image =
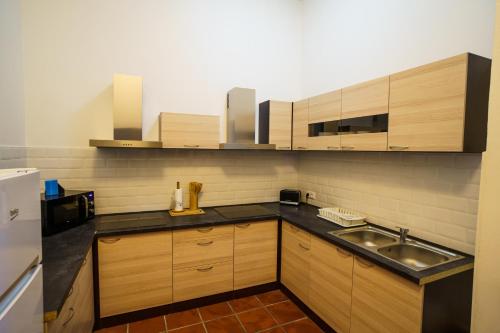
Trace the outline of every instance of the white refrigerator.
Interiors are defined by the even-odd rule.
[[[34,169],[0,169],[0,333],[43,333],[43,327],[42,249],[41,241],[40,180],[39,172]]]

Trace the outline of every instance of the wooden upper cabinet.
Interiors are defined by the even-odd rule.
[[[464,54],[395,74],[390,76],[389,131],[388,142],[389,150],[468,152],[480,152],[485,150],[488,102],[491,60],[470,54]]]
[[[310,306],[321,318],[339,333],[345,333],[349,332],[350,326],[351,297],[352,287],[353,255],[350,253],[316,237],[311,237],[311,259],[309,296]]]
[[[420,333],[422,326],[424,288],[362,259],[355,256],[353,274],[353,282],[350,333],[357,333],[371,332],[378,333],[394,333],[399,332]]]
[[[380,114],[388,113],[389,99],[389,76],[365,82],[342,89],[342,110],[341,115],[342,119],[368,116]]]
[[[100,317],[105,317],[149,308],[167,304],[172,302],[172,232],[153,232],[141,234],[112,237],[102,237],[97,240],[98,249],[100,312]]]
[[[316,96],[309,99],[309,109],[308,122],[309,124],[330,121],[339,120],[341,116],[341,90],[337,90]]]
[[[341,115],[343,131],[340,138],[342,150],[373,151],[383,151],[387,150],[387,117],[389,102],[389,76],[358,84],[342,89],[342,111]]]
[[[267,101],[259,104],[259,144],[275,144],[277,150],[292,150],[292,102],[272,101]]]
[[[312,150],[340,150],[340,137],[338,133],[340,123],[341,111],[341,91],[337,90],[310,98],[309,100],[308,133],[308,148]]]
[[[164,148],[208,149],[219,149],[219,116],[171,113],[160,113],[160,141],[162,141]]]
[[[292,146],[294,150],[304,150],[308,149],[308,123],[309,103],[309,99],[298,101],[293,103],[293,111],[292,142]]]

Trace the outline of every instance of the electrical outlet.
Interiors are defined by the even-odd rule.
[[[315,200],[316,198],[316,193],[312,191],[308,191],[307,190],[306,195],[309,199],[311,199]]]

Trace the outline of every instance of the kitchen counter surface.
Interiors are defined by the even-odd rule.
[[[85,257],[92,245],[95,234],[95,225],[93,221],[54,235],[42,238],[43,289],[44,301],[44,320],[48,321],[56,319],[68,295]]]
[[[465,270],[472,269],[474,260],[472,256],[461,253],[465,258],[418,272],[410,269],[400,264],[329,234],[329,231],[338,230],[344,228],[316,217],[317,207],[302,204],[298,207],[282,205],[275,203],[265,203],[260,205],[268,209],[269,214],[231,219],[223,217],[213,208],[204,208],[206,214],[200,215],[172,217],[165,211],[136,213],[114,214],[97,216],[91,223],[43,239],[44,257],[44,301],[46,317],[51,311],[57,313],[61,308],[94,237],[100,237],[124,235],[136,233],[212,226],[280,218],[316,236],[395,273],[417,284],[425,284]]]

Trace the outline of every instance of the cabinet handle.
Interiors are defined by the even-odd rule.
[[[405,150],[409,149],[409,146],[389,146],[389,149],[392,150]]]
[[[289,225],[291,230],[295,232],[299,232],[300,230],[300,229],[292,225]]]
[[[328,146],[327,149],[330,150],[339,150],[340,148],[341,147],[333,146]]]
[[[67,298],[68,298],[73,294],[73,290],[74,290],[72,286],[68,294]]]
[[[209,227],[207,228],[198,228],[197,231],[201,233],[207,233],[213,230],[213,227]]]
[[[278,149],[290,149],[290,146],[280,146],[282,147],[278,147]]]
[[[342,150],[354,150],[355,148],[356,147],[348,146],[342,146]]]
[[[373,267],[373,265],[363,260],[358,257],[355,257],[357,261],[360,265],[361,266],[365,268],[369,268]]]
[[[351,257],[352,255],[352,254],[348,252],[337,247],[336,249],[339,254],[345,257]]]
[[[198,148],[201,146],[197,145],[184,145],[184,147],[189,148]]]
[[[197,271],[202,272],[207,272],[213,269],[213,266],[208,266],[210,267],[202,268],[197,268]]]
[[[100,239],[99,241],[106,244],[112,244],[117,242],[121,240],[121,238],[103,238],[105,239]]]
[[[69,318],[61,325],[64,327],[73,319],[75,312],[74,308],[72,306],[69,310],[70,313]]]
[[[299,246],[303,249],[307,251],[308,251],[311,249],[307,247],[301,243],[299,243]]]
[[[294,148],[296,149],[301,150],[305,150],[308,148],[300,146],[298,147]]]
[[[12,208],[14,209],[10,209],[9,213],[10,217],[10,221],[12,221],[16,218],[18,217],[19,213],[19,209],[17,208]]]
[[[82,265],[83,266],[85,266],[87,262],[87,258],[84,258]]]
[[[197,245],[202,246],[208,246],[214,243],[214,242],[212,239],[211,241],[205,242],[198,242]]]
[[[244,229],[248,228],[250,225],[251,224],[236,224],[235,226],[239,228]]]

